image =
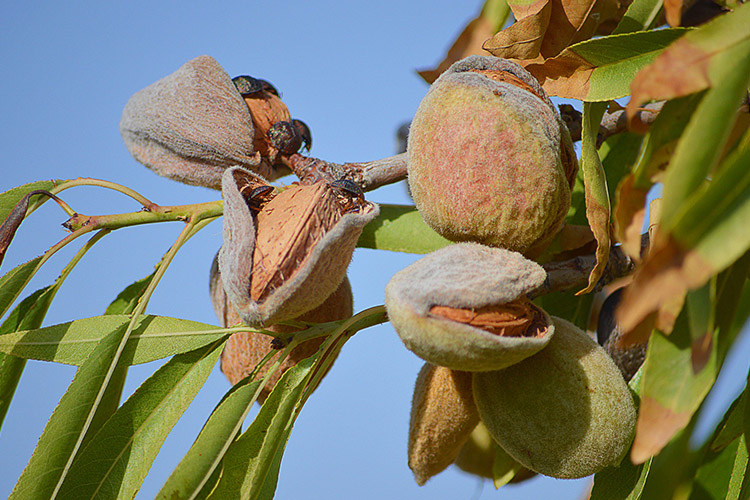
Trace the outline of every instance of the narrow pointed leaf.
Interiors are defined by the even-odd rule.
[[[115,412],[119,406],[128,372],[128,364],[121,358],[111,378],[91,423],[91,429],[96,430],[100,429],[104,424]],[[130,314],[135,310],[138,300],[145,291],[151,281],[153,273],[125,288],[105,310],[105,315]],[[94,432],[87,433],[82,446],[86,445]]]
[[[216,470],[218,463],[224,456],[229,445],[233,442],[250,406],[254,403],[256,391],[261,381],[248,379],[234,386],[226,395],[214,410],[190,449],[178,465],[158,494],[156,498],[166,500],[174,498],[188,499],[197,495]]]
[[[737,499],[747,463],[747,454],[745,449],[743,436],[739,436],[729,444],[718,451],[706,453],[701,464],[697,469],[693,486],[693,491],[697,498],[704,498],[729,500],[730,498]],[[730,495],[730,483],[733,478],[735,482],[732,488],[736,495]],[[742,467],[740,471],[732,470],[737,466]]]
[[[4,315],[12,304],[18,297],[33,275],[36,271],[42,258],[40,256],[25,263],[19,265],[4,275],[0,279],[0,317]]]
[[[660,226],[657,240],[625,295],[618,311],[618,319],[624,331],[631,331],[651,313],[664,310],[690,290],[698,289],[712,276],[724,270],[750,249],[750,233],[747,229],[747,222],[750,218],[750,170],[746,169],[750,161],[750,147],[742,151],[737,151],[726,160],[711,182],[693,194],[670,224]]]
[[[634,0],[630,5],[614,31],[613,34],[629,33],[639,31],[644,31],[648,30],[658,23],[659,18],[664,0]]]
[[[743,427],[744,423],[745,406],[747,395],[747,386],[744,391],[735,399],[726,412],[709,442],[708,450],[712,452],[718,452],[736,440],[744,431]]]
[[[425,254],[453,243],[442,237],[426,224],[414,206],[381,204],[380,209],[380,215],[366,226],[356,245],[363,248],[395,251],[408,253]]]
[[[33,293],[21,302],[10,314],[0,327],[0,335],[26,328],[37,328],[42,324],[54,294],[48,293],[51,287],[46,287]],[[0,357],[0,426],[1,426],[8,409],[27,360],[2,353]]]
[[[257,499],[264,490],[265,481],[273,481],[267,476],[273,469],[277,453],[283,450],[295,417],[295,410],[313,370],[318,354],[304,360],[284,374],[262,406],[260,411],[251,425],[230,447],[223,462],[224,468],[221,480],[209,498],[214,499],[236,498]]]
[[[46,426],[30,460],[10,496],[10,500],[25,500],[54,498],[70,465],[71,460],[77,452],[80,441],[87,430],[89,420],[95,411],[108,372],[115,357],[119,346],[127,330],[124,325],[103,338],[77,372],[73,380],[57,406]]]
[[[60,492],[60,499],[117,498],[130,498],[134,497],[168,434],[192,401],[215,365],[221,352],[223,342],[219,341],[195,351],[176,356],[148,378],[91,439],[86,447],[79,453]]]
[[[611,241],[610,236],[610,204],[606,176],[596,148],[596,137],[602,117],[606,109],[606,103],[583,103],[583,122],[581,168],[583,172],[585,187],[586,217],[597,241],[597,248],[596,252],[597,264],[590,273],[588,286],[577,294],[587,293],[592,290],[601,276],[607,263]]]
[[[0,351],[24,358],[58,362],[80,366],[87,358],[101,339],[109,333],[129,323],[130,319],[129,315],[105,315],[78,320],[35,330],[23,331],[0,336]],[[129,338],[122,356],[123,362],[130,365],[143,363],[190,351],[206,345],[229,335],[216,326],[180,319],[149,315],[144,315]]]

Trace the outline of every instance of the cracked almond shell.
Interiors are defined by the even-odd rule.
[[[541,285],[547,276],[542,267],[515,252],[471,243],[458,243],[433,252],[394,275],[386,287],[385,301],[389,319],[405,346],[427,362],[461,371],[486,371],[502,369],[530,356],[544,348],[554,333],[554,325],[547,314],[526,300],[526,294]],[[519,331],[517,327],[509,329],[497,328],[506,322],[501,316],[520,305],[533,314]]]
[[[379,215],[378,205],[366,201],[352,212],[349,206],[342,208],[338,194],[323,182],[312,185],[292,185],[281,191],[258,212],[252,211],[240,190],[240,185],[259,181],[259,177],[244,169],[237,167],[226,170],[223,175],[222,192],[224,203],[223,243],[217,260],[224,288],[231,303],[244,322],[250,326],[268,325],[295,318],[319,306],[343,281],[357,241],[365,225]]]
[[[204,55],[189,61],[174,72],[134,94],[125,105],[120,123],[120,132],[128,149],[135,159],[159,175],[188,184],[220,189],[222,173],[231,166],[242,166],[272,180],[288,173],[288,168],[278,169],[263,158],[254,145],[255,139],[254,121],[247,103],[240,94],[231,79],[214,58]]]
[[[547,347],[535,355],[503,370],[473,374],[474,397],[482,420],[497,443],[512,457],[526,467],[543,475],[566,479],[585,477],[611,465],[618,465],[631,444],[636,418],[634,402],[620,371],[602,348],[574,325],[559,318],[553,318],[556,328],[555,334]]]
[[[536,80],[518,64],[495,57],[471,56],[453,64],[432,85],[420,104],[411,125],[408,140],[408,180],[411,194],[424,221],[447,239],[454,241],[472,241],[516,251],[532,256],[538,255],[561,228],[570,205],[571,190],[578,166],[570,135],[558,112]]]

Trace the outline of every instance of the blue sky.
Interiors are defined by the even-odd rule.
[[[457,33],[480,9],[482,1],[383,2],[45,2],[0,4],[0,63],[4,71],[0,84],[2,191],[30,181],[53,178],[97,177],[128,185],[161,205],[217,200],[218,192],[182,185],[158,177],[134,161],[125,148],[117,127],[125,101],[134,93],[202,53],[214,56],[230,75],[248,74],[270,80],[280,91],[293,116],[304,120],[313,131],[313,156],[339,162],[372,160],[394,154],[396,128],[411,117],[428,87],[414,71],[438,62]],[[495,493],[491,485],[451,469],[419,488],[406,465],[406,438],[413,382],[422,362],[404,348],[389,325],[361,331],[345,347],[334,368],[305,407],[292,434],[282,466],[277,499],[359,499],[581,498],[589,482],[540,479]],[[122,288],[150,272],[182,228],[176,224],[120,230],[98,243],[64,285],[46,320],[51,324],[99,314]],[[0,498],[7,495],[24,467],[47,420],[74,373],[73,367],[34,362],[28,365],[0,435]],[[193,239],[180,253],[149,305],[149,313],[217,323],[208,298],[208,269],[221,240],[221,223],[215,222]],[[230,386],[217,368],[164,446],[138,498],[152,498],[192,442],[213,407]],[[392,274],[415,260],[417,256],[357,249],[349,273],[355,293],[355,311],[382,303],[384,286]],[[66,234],[59,224],[67,218],[54,204],[48,204],[22,226],[4,262],[2,272],[42,252]],[[94,187],[66,191],[63,198],[80,213],[93,214],[139,210],[133,201]],[[750,348],[743,343],[735,374],[714,407],[716,414],[741,384]],[[31,284],[32,290],[51,283],[72,254],[72,250],[57,255]],[[394,185],[367,195],[375,202],[408,203],[404,186]],[[134,367],[125,391],[132,392],[159,364]]]

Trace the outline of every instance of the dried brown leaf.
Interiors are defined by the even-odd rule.
[[[634,187],[634,176],[630,173],[619,184],[616,194],[617,201],[613,216],[615,237],[621,244],[626,254],[636,261],[640,260],[641,242],[641,230],[645,216],[646,210],[645,206],[648,189]]]
[[[676,413],[672,410],[664,407],[653,398],[645,397],[641,402],[636,429],[636,436],[631,451],[631,459],[634,464],[640,464],[656,454],[665,446],[678,430],[684,428],[690,420],[692,412]]]
[[[532,3],[508,2],[517,20],[513,25],[498,33],[484,44],[484,48],[499,57],[524,60],[534,60],[539,61],[553,57],[572,44],[588,39],[595,34],[600,24],[616,19],[621,15],[623,6],[618,0],[538,0]]]

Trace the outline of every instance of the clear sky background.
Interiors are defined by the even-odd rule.
[[[135,92],[177,69],[182,63],[204,53],[215,57],[231,76],[248,74],[270,80],[280,91],[293,116],[304,120],[313,131],[312,155],[336,162],[372,160],[394,154],[396,127],[410,119],[428,87],[414,71],[438,62],[457,33],[480,9],[482,2],[384,0],[379,2],[145,2],[1,2],[0,7],[0,165],[0,192],[37,179],[95,177],[128,185],[161,205],[217,200],[219,192],[183,185],[158,177],[132,159],[119,136],[118,124],[125,101]],[[348,342],[330,374],[306,405],[294,429],[282,465],[277,498],[282,499],[579,499],[584,495],[590,481],[558,481],[542,478],[495,492],[493,487],[452,468],[418,488],[406,464],[406,438],[414,378],[423,362],[404,348],[390,326],[385,325],[362,331]],[[47,316],[47,325],[100,314],[119,291],[148,273],[181,231],[180,223],[118,230],[97,244],[66,282]],[[74,367],[30,361],[0,434],[0,498],[7,496],[29,458],[46,421],[74,375]],[[221,222],[214,222],[183,248],[152,299],[147,312],[217,324],[208,296],[208,268],[221,240]],[[206,419],[229,385],[217,367],[165,444],[137,498],[151,499],[191,444]],[[357,311],[383,302],[383,290],[390,276],[418,258],[412,255],[357,249],[349,270]],[[45,250],[67,234],[59,225],[68,217],[50,202],[22,226],[0,270],[4,272]],[[62,195],[75,210],[87,214],[114,213],[140,209],[131,199],[97,188],[77,188]],[[731,359],[732,371],[710,404],[709,421],[717,417],[743,385],[750,351],[747,332]],[[60,252],[32,282],[30,291],[51,283],[76,249]],[[375,202],[408,203],[403,185],[392,185],[367,195]],[[133,368],[126,389],[129,394],[159,366],[159,362]]]

